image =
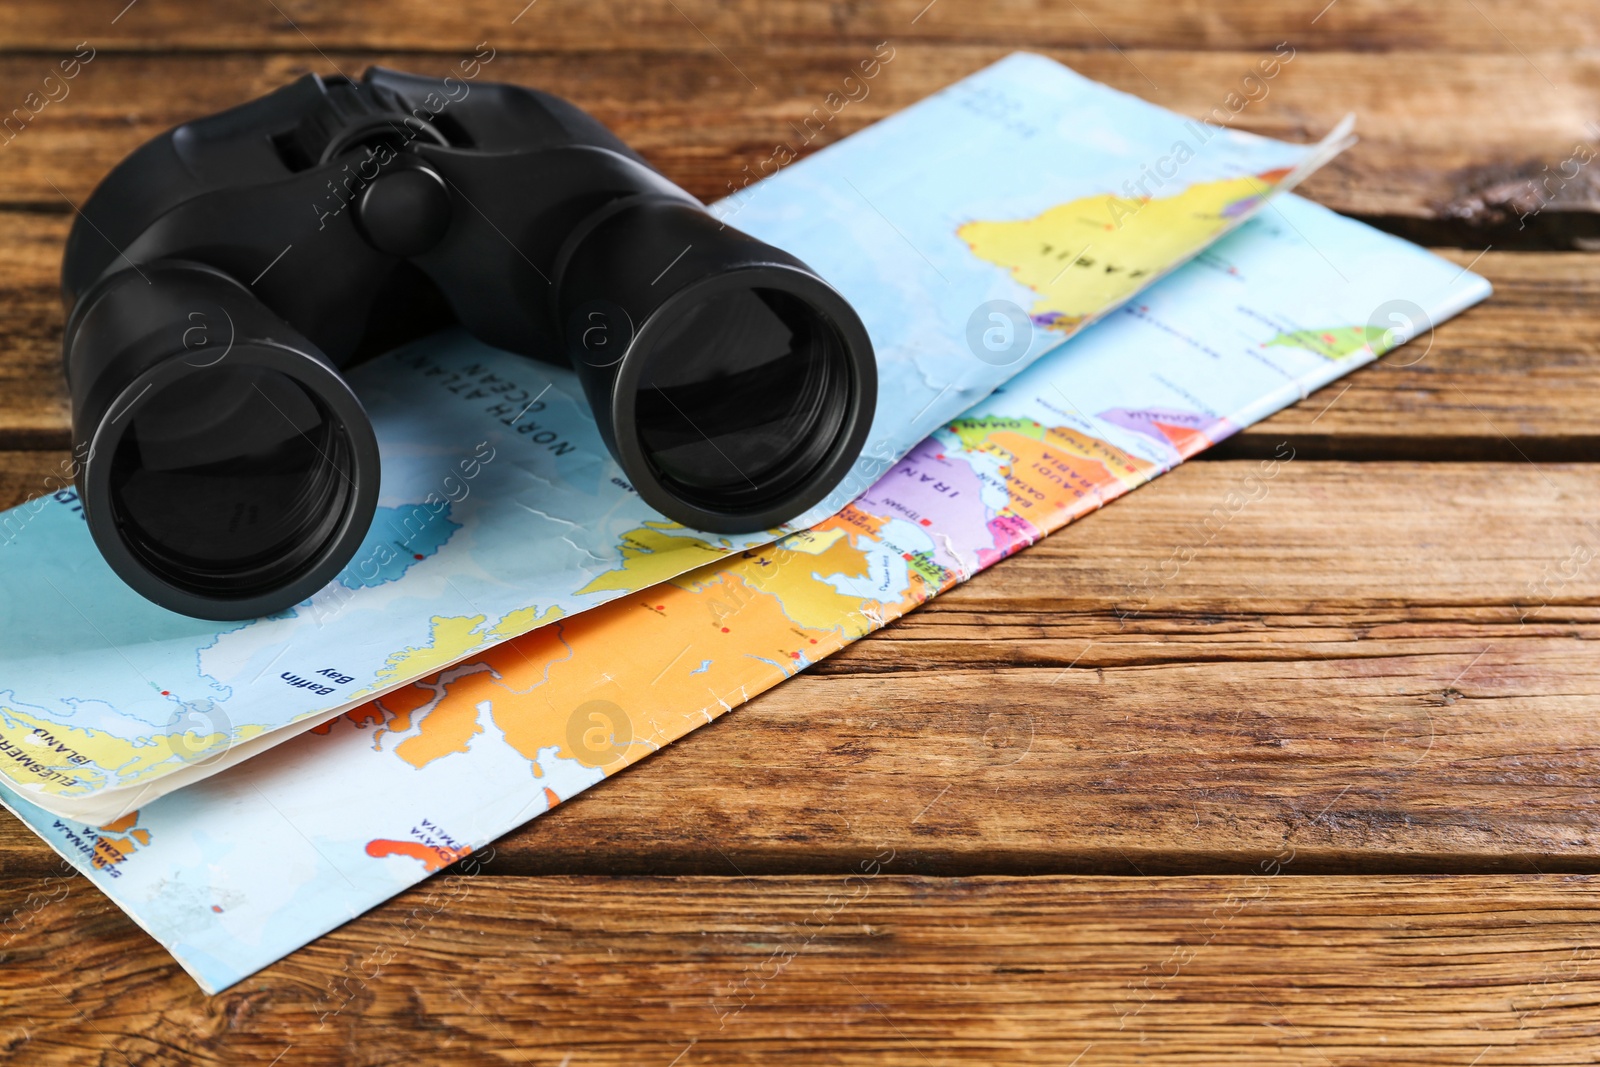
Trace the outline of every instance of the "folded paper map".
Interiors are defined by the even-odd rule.
[[[204,988],[214,993],[459,859],[470,865],[488,858],[485,844],[1001,559],[1489,295],[1484,279],[1417,248],[1291,196],[920,443],[848,507],[816,525],[512,640],[382,696],[273,750],[98,828],[54,815],[0,786],[0,799],[173,953]],[[345,983],[324,992],[324,1011],[336,1012],[352,995]],[[1249,472],[1269,478],[1293,455],[1281,451]],[[1140,608],[1136,575],[1129,574],[1131,611]]]
[[[145,601],[115,578],[93,545],[70,487],[0,515],[0,629],[29,638],[0,646],[0,781],[28,800],[65,817],[105,824],[171,791],[255,755],[309,727],[489,647],[820,521],[843,507],[938,426],[1246,219],[1345,144],[1344,127],[1319,146],[1293,146],[1188,120],[1089,81],[1040,56],[1017,54],[715,206],[730,223],[801,257],[845,294],[862,316],[876,348],[881,382],[873,430],[861,460],[834,496],[786,528],[736,538],[695,532],[670,523],[640,502],[603,446],[572,374],[485,347],[459,332],[429,339],[355,369],[349,379],[370,412],[384,462],[379,514],[350,567],[309,601],[269,618],[223,625],[179,616]]]

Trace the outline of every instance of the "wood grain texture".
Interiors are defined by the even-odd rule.
[[[1600,457],[1600,253],[1505,253],[1446,252],[1451,259],[1486,276],[1496,287],[1492,299],[1365,369],[1222,444],[1218,456],[1270,456],[1285,440],[1305,458],[1388,458],[1571,461]],[[58,362],[62,314],[57,286],[60,252],[70,220],[66,217],[0,212],[0,449],[68,448],[69,412]]]
[[[1600,887],[1589,877],[1297,878],[1291,856],[1245,877],[924,879],[897,874],[898,858],[876,847],[860,855],[855,878],[529,879],[489,876],[438,880],[402,896],[216,998],[201,997],[166,955],[84,883],[0,882],[0,914],[24,914],[0,979],[0,1053],[12,1063],[391,1065],[528,1063],[617,1065],[1022,1063],[1088,1067],[1156,1063],[1371,1065],[1568,1064],[1590,1063],[1600,1029]]]
[[[1230,121],[1238,129],[1302,142],[1324,136],[1346,112],[1356,112],[1363,141],[1306,184],[1306,193],[1341,211],[1399,228],[1416,227],[1432,243],[1507,247],[1541,243],[1566,247],[1600,236],[1600,184],[1593,165],[1573,158],[1580,145],[1597,154],[1595,120],[1600,117],[1600,58],[1591,53],[1485,54],[1466,64],[1452,52],[1364,53],[1298,51]],[[854,132],[1009,53],[1004,45],[902,42],[860,102],[847,105],[808,141],[800,125],[872,50],[868,44],[785,45],[758,39],[746,46],[664,54],[628,51],[501,53],[481,77],[532,84],[569,97],[592,112],[698,197],[716,200],[783,142],[800,155]],[[47,103],[0,148],[0,203],[67,212],[130,150],[174,124],[262,94],[308,71],[360,73],[370,62],[444,76],[458,57],[418,52],[343,52],[335,49],[310,53],[98,54],[79,74],[60,103]],[[1224,107],[1272,50],[1225,53],[1097,49],[1045,51],[1083,73],[1185,114],[1203,116]],[[0,55],[0,111],[22,103],[52,69],[49,56]]]
[[[938,874],[1073,872],[1128,874],[1239,872],[1288,843],[1302,872],[1599,871],[1600,661],[1591,651],[1600,635],[1600,469],[1586,465],[1287,462],[1266,479],[1255,462],[1191,463],[1039,544],[500,842],[503,873],[796,873],[848,870],[861,851],[882,842],[899,850],[904,871]],[[0,862],[10,871],[42,872],[54,863],[49,850],[8,817],[0,822]]]
[[[1295,56],[1232,121],[1238,129],[1308,141],[1354,110],[1364,141],[1303,189],[1312,198],[1448,252],[1495,282],[1492,301],[1002,565],[497,843],[484,875],[435,878],[216,998],[204,998],[157,944],[8,815],[0,814],[0,1062],[23,1064],[947,1064],[1562,1064],[1592,1062],[1600,1040],[1600,733],[1600,509],[1600,255],[1527,249],[1600,249],[1600,163],[1544,184],[1600,136],[1600,25],[1590,0],[1174,0],[936,0],[458,0],[212,0],[208,3],[0,0],[0,117],[11,114],[82,41],[97,49],[69,93],[0,138],[0,451],[0,507],[56,489],[68,441],[56,273],[73,206],[131,149],[171,125],[263,93],[301,74],[388,65],[442,74],[484,41],[497,51],[484,76],[542,86],[583,104],[694,194],[713,200],[782,141],[803,154],[862,128],[1019,47],[1044,52],[1093,77],[1189,115],[1210,114],[1280,44]],[[897,50],[879,78],[809,143],[795,129],[880,40]],[[1296,458],[1265,479],[1255,459],[1289,447]]]
[[[60,5],[4,0],[0,12],[11,50],[45,51],[89,39],[126,50],[243,50],[314,53],[318,49],[377,49],[455,52],[489,38],[506,50],[708,50],[708,38],[727,50],[759,40],[809,45],[878,41],[889,35],[931,43],[992,43],[1020,47],[1141,48],[1195,51],[1271,47],[1288,36],[1299,36],[1317,48],[1365,51],[1412,50],[1505,54],[1590,48],[1600,45],[1600,30],[1583,0],[1475,0],[1476,11],[1449,0],[1341,0],[1336,5],[1222,0],[1177,0],[1159,5],[1089,0],[1068,4],[1043,0],[888,0],[870,3],[823,3],[795,0],[462,0],[447,6],[425,0],[277,0],[269,5],[249,0],[211,0],[203,6],[113,0]]]
[[[70,444],[70,412],[62,373],[60,347],[64,319],[59,287],[59,270],[69,219],[0,212],[0,448],[68,448]],[[13,462],[0,463],[0,477],[11,477]]]

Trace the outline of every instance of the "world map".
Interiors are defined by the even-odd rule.
[[[1487,295],[1488,285],[1471,272],[1297,198],[1287,197],[1236,234],[942,427],[886,470],[859,498],[805,530],[719,558],[653,585],[637,585],[652,551],[672,551],[672,531],[653,528],[603,579],[624,590],[613,602],[544,626],[376,697],[272,749],[99,828],[54,815],[5,792],[6,805],[150,930],[208,991],[217,991],[447,865],[490,862],[490,842],[1056,529],[1114,500],[1203,449],[1382,353],[1370,345],[1339,359],[1273,339],[1330,322],[1361,322],[1387,300],[1411,299],[1437,323]]]
[[[311,599],[270,618],[220,625],[166,613],[122,585],[98,556],[75,504],[44,498],[0,518],[0,617],[7,633],[29,632],[31,641],[0,647],[0,784],[63,817],[107,824],[170,790],[186,787],[380,695],[532,630],[575,621],[582,613],[830,518],[863,493],[937,429],[1266,205],[1266,195],[1326,152],[1218,129],[1157,195],[1131,200],[1116,191],[1185,135],[1193,123],[1038,57],[1019,53],[742,191],[731,223],[797,255],[842,292],[862,316],[875,347],[881,383],[873,427],[860,461],[830,498],[783,528],[727,537],[676,527],[643,504],[605,448],[573,373],[491,349],[456,331],[425,339],[359,367],[348,377],[371,415],[384,463],[379,518],[350,568]],[[933,482],[897,482],[872,520],[883,548],[830,543],[826,553],[866,552],[866,563],[839,569],[824,599],[878,588],[888,604],[913,593],[902,572],[935,582],[1010,549],[982,543],[978,529],[943,532],[938,544],[905,511],[938,516],[938,479],[1019,478],[1043,463],[1063,481],[1045,500],[1001,509],[978,525],[1019,532],[1046,504],[1095,496],[1093,464],[1103,459],[1126,485],[1136,472],[1098,444],[1094,425],[1055,425],[1041,437],[997,434],[966,473],[920,458]],[[975,310],[995,301],[1033,304],[1033,332],[1004,364],[982,358],[970,345],[966,327]],[[773,655],[786,670],[810,655],[810,638]],[[726,668],[710,658],[693,684],[705,688]],[[1076,260],[1059,258],[1082,235],[1096,244]],[[1145,437],[1146,463],[1167,455],[1158,439]]]

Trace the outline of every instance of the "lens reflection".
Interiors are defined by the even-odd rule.
[[[344,431],[324,406],[297,381],[274,370],[241,365],[220,365],[189,373],[142,400],[114,453],[111,480],[113,509],[125,541],[150,567],[175,585],[206,592],[241,592],[282,585],[286,574],[315,557],[337,530],[354,492],[350,447]]]
[[[805,478],[829,451],[843,421],[849,392],[841,379],[842,345],[832,326],[801,299],[780,290],[744,289],[708,297],[678,317],[645,355],[636,398],[636,421],[640,442],[665,481],[689,498],[727,504],[730,498],[752,499],[781,494]]]

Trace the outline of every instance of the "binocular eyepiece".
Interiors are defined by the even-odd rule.
[[[344,569],[368,531],[379,491],[379,450],[366,414],[340,372],[366,356],[455,321],[486,343],[575,370],[605,442],[639,496],[666,516],[695,529],[731,533],[769,529],[797,516],[833,491],[862,451],[876,401],[876,366],[865,328],[844,298],[797,258],[724,225],[585,113],[550,95],[509,85],[448,83],[374,68],[360,81],[309,76],[261,99],[175,129],[139,148],[98,187],[73,225],[63,263],[63,289],[69,312],[62,352],[71,395],[78,486],[91,533],[112,569],[146,598],[182,614],[225,621],[275,613],[309,597]]]

